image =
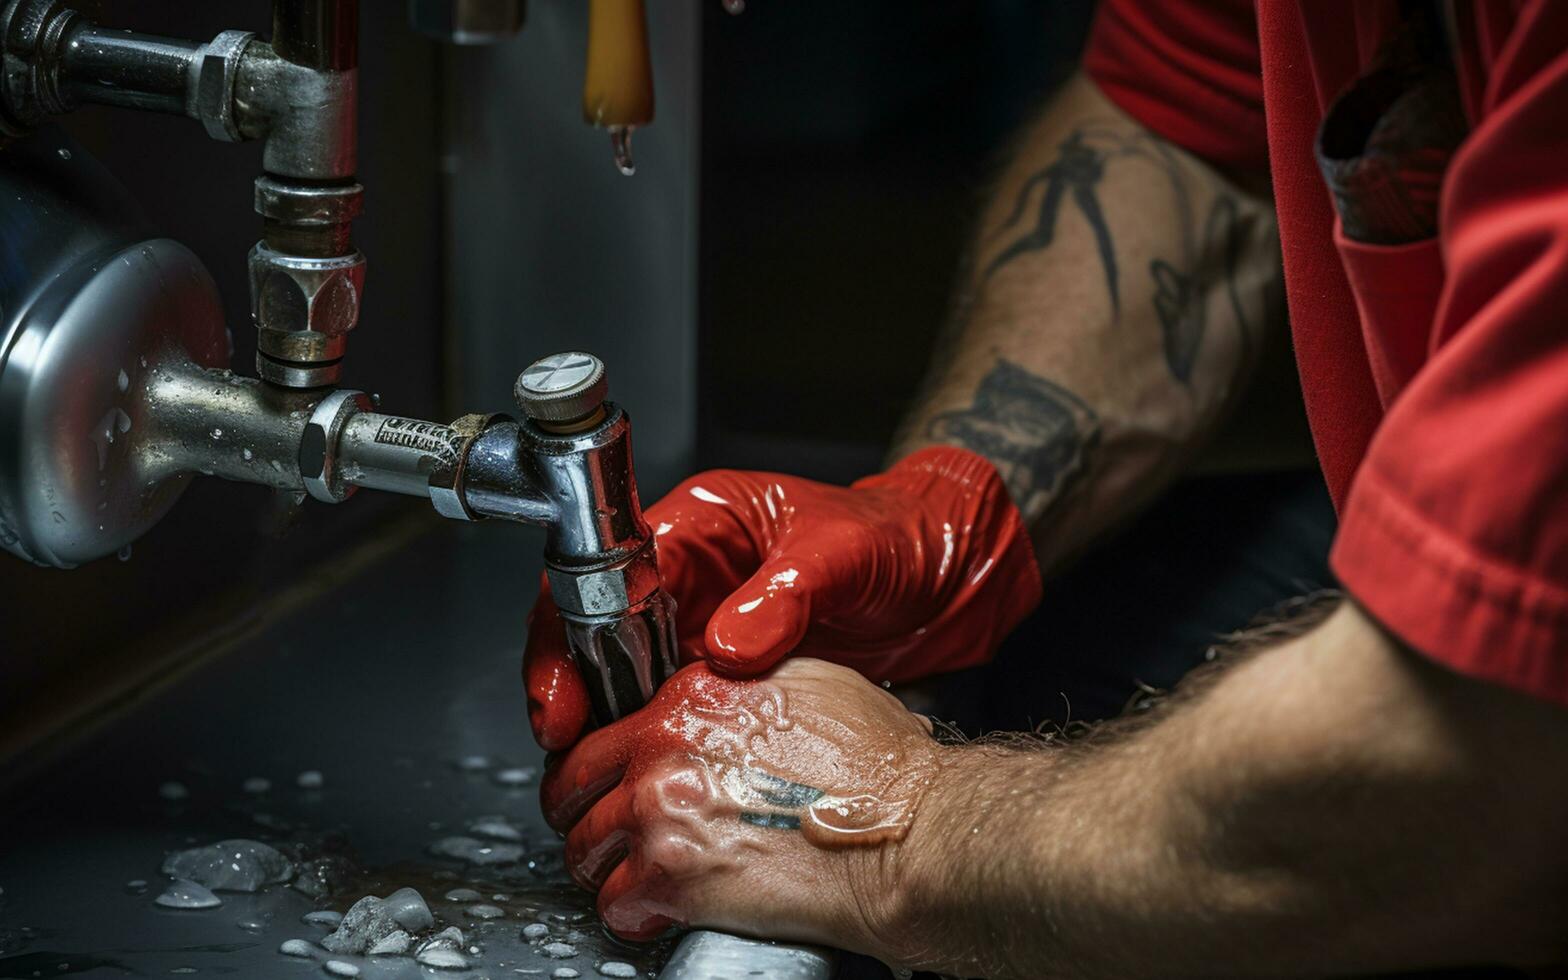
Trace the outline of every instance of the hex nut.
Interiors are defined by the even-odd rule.
[[[608,568],[578,572],[547,565],[546,572],[554,600],[563,613],[576,616],[595,617],[622,613],[641,602],[660,588],[660,579],[652,543],[636,551],[632,558]]]
[[[352,415],[372,409],[370,398],[363,391],[337,390],[326,396],[315,407],[302,431],[297,460],[305,488],[312,497],[330,503],[337,503],[350,497],[356,488],[343,482],[337,471],[337,455],[339,439],[344,426]]]
[[[357,251],[345,256],[331,257],[292,256],[277,252],[260,242],[252,250],[249,261],[253,316],[258,330],[287,335],[309,333],[317,337],[262,338],[265,352],[292,361],[309,361],[341,357],[345,335],[357,325],[366,264],[363,254]]]
[[[196,115],[211,138],[222,141],[236,142],[242,139],[234,109],[234,92],[239,63],[245,49],[256,36],[251,32],[230,30],[219,33],[201,52],[194,93]]]

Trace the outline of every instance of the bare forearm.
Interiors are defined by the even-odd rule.
[[[1439,964],[1544,960],[1564,952],[1560,928],[1568,907],[1559,829],[1568,810],[1558,774],[1568,760],[1567,721],[1559,710],[1447,674],[1395,648],[1348,604],[1317,631],[1238,666],[1199,694],[1166,707],[1142,730],[1085,746],[1025,751],[976,746],[953,749],[908,842],[904,935],[922,938],[892,956],[961,975],[1086,977],[1318,975]]]
[[[934,442],[962,444],[996,462],[1024,515],[1036,529],[1041,562],[1049,571],[1093,534],[1156,492],[1215,423],[1244,376],[1266,327],[1279,268],[1271,207],[1126,118],[1083,77],[1069,83],[1021,141],[981,220],[948,339],[935,358],[926,386],[893,450],[898,457]]]

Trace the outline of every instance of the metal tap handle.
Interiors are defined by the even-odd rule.
[[[608,393],[608,379],[603,361],[585,352],[572,351],[551,355],[536,361],[520,374],[514,387],[514,397],[519,407],[527,417],[550,429],[580,424],[592,419],[599,412]]]

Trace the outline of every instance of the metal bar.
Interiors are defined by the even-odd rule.
[[[296,491],[304,490],[298,462],[301,437],[317,394],[284,390],[225,370],[190,367],[158,373],[146,392],[148,416],[155,421],[158,435],[141,449],[143,470],[149,480],[180,473],[200,473],[230,480]]]
[[[177,114],[186,114],[193,68],[203,45],[192,41],[133,33],[82,23],[72,29],[61,48],[60,63],[65,90],[76,100]]]
[[[274,35],[271,44],[278,55],[295,64],[320,70],[342,71],[356,68],[358,63],[358,0],[274,0]]]
[[[685,935],[660,974],[666,980],[720,980],[733,977],[758,976],[771,980],[827,980],[833,975],[837,954],[825,948],[751,939],[704,930],[695,930]]]
[[[428,498],[430,474],[437,466],[455,456],[463,440],[459,433],[446,426],[414,419],[366,412],[353,415],[345,425],[338,444],[338,464],[343,480],[356,486]]]

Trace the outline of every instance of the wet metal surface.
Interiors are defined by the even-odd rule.
[[[540,539],[527,528],[452,525],[436,529],[355,582],[329,593],[143,701],[76,747],[46,774],[0,796],[0,977],[218,974],[237,977],[326,976],[329,959],[358,966],[362,977],[550,977],[564,967],[590,978],[608,961],[631,963],[644,978],[661,964],[668,948],[626,946],[608,936],[591,913],[590,899],[560,872],[559,841],[540,818],[533,772],[543,761],[528,732],[519,672],[524,622],[540,576]],[[429,970],[408,957],[330,956],[317,945],[333,928],[301,917],[322,908],[343,912],[365,894],[385,896],[407,885],[419,889],[435,916],[435,930],[458,926],[469,969]],[[173,882],[159,870],[172,852],[237,837],[269,842],[334,890],[318,899],[288,884],[268,884],[256,893],[219,890],[220,908],[171,910],[154,902]],[[292,938],[313,943],[310,957],[282,956],[279,946]]]

